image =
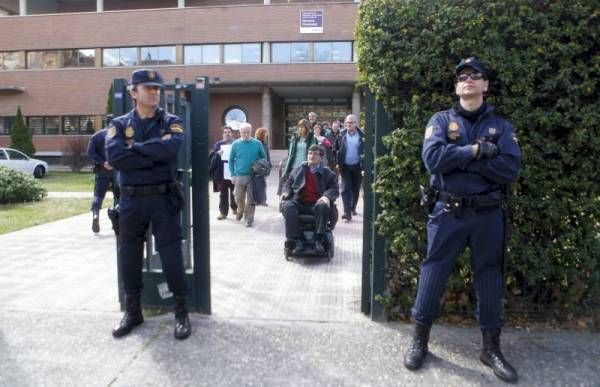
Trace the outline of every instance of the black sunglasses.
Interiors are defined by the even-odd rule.
[[[479,72],[476,72],[472,73],[465,73],[457,75],[456,79],[460,82],[465,82],[469,77],[473,80],[480,80],[484,78],[483,74]]]

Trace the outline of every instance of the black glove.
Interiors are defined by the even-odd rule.
[[[475,158],[478,160],[482,158],[492,158],[497,156],[499,152],[497,145],[493,143],[486,141],[479,141],[478,144],[478,149]]]

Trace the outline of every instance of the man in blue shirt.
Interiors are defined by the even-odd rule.
[[[341,217],[348,222],[352,219],[352,215],[356,215],[356,207],[358,202],[362,180],[362,168],[361,164],[363,153],[364,134],[362,130],[357,127],[357,117],[352,114],[347,116],[344,123],[345,129],[341,131],[334,145],[334,152],[337,162],[336,169],[341,173],[342,183],[341,193],[344,209],[344,215]]]
[[[143,251],[145,235],[150,223],[170,292],[174,294],[175,308],[175,327],[174,334],[176,339],[185,339],[192,333],[186,305],[187,287],[181,247],[181,229],[179,217],[180,205],[174,181],[178,160],[178,152],[184,136],[183,124],[180,118],[159,108],[160,90],[163,85],[162,77],[155,71],[147,69],[133,71],[130,92],[136,107],[127,114],[113,119],[106,135],[106,149],[108,162],[119,171],[121,188],[119,220],[119,253],[126,306],[125,315],[112,332],[114,337],[123,337],[143,322],[140,299],[143,286],[142,279]]]
[[[105,140],[107,127],[93,134],[88,144],[87,154],[94,164],[93,170],[95,175],[94,190],[94,194],[91,209],[93,215],[92,230],[95,234],[100,231],[99,222],[99,212],[102,207],[102,203],[109,187],[112,187],[113,195],[113,207],[118,203],[119,192],[119,188],[116,177],[116,170],[106,161]],[[113,115],[107,115],[107,125],[109,125]]]
[[[431,176],[430,183],[433,192],[427,229],[428,246],[426,259],[422,263],[417,294],[412,313],[416,323],[415,335],[403,362],[408,369],[415,370],[421,367],[428,352],[428,342],[431,325],[439,313],[441,299],[457,258],[467,245],[471,248],[471,264],[477,298],[477,315],[483,338],[483,347],[480,358],[483,363],[492,368],[495,375],[506,382],[516,382],[518,378],[516,371],[506,360],[500,350],[500,333],[502,325],[502,297],[504,285],[503,270],[504,261],[505,221],[502,208],[507,185],[516,179],[520,168],[521,154],[513,126],[508,121],[494,114],[494,107],[484,103],[484,95],[489,91],[488,68],[475,56],[460,62],[455,69],[456,82],[455,87],[459,100],[451,109],[434,114],[426,126],[422,154],[422,159]]]
[[[233,142],[228,162],[233,182],[235,186],[234,191],[235,201],[238,207],[236,219],[240,220],[244,217],[246,227],[251,227],[254,221],[255,205],[252,195],[251,181],[253,173],[252,164],[259,159],[267,159],[261,142],[251,137],[252,125],[245,123],[240,126],[240,138]]]

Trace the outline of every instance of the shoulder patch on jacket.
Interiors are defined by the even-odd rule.
[[[115,126],[111,124],[108,128],[107,133],[107,137],[109,138],[113,138],[116,134],[116,128]]]

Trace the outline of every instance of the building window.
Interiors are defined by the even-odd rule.
[[[61,56],[59,50],[51,50],[49,51],[31,51],[27,53],[27,67],[30,69],[55,69],[61,67]]]
[[[184,64],[220,64],[220,45],[191,45],[184,47]]]
[[[25,53],[22,51],[18,52],[6,52],[0,53],[0,70],[10,70],[25,69]]]
[[[314,50],[315,62],[352,62],[352,42],[314,42]]]
[[[202,49],[202,63],[207,64],[216,64],[220,63],[220,46],[218,45],[204,45]]]
[[[6,135],[10,134],[10,131],[15,121],[15,116],[10,116],[12,117],[0,117],[0,135]]]
[[[294,43],[274,43],[271,45],[272,49],[272,63],[300,63],[311,62],[310,47],[310,42],[296,42]]]
[[[103,66],[107,67],[128,66],[134,66],[138,64],[137,55],[137,48],[133,47],[128,47],[126,48],[119,48],[103,49]]]
[[[63,67],[95,67],[95,49],[73,49],[71,50],[62,50],[63,60]]]
[[[291,43],[271,43],[271,63],[290,63],[291,59]]]
[[[344,42],[306,42],[274,43],[271,44],[271,63],[295,63],[318,62],[326,63],[341,62],[352,62],[352,42],[348,41]]]
[[[311,62],[312,60],[310,53],[310,46],[308,42],[299,42],[295,43],[292,43],[291,50],[292,57],[291,60],[292,62],[297,63]]]
[[[249,43],[247,44],[224,44],[224,63],[234,64],[245,63],[261,63],[261,43]]]
[[[95,130],[95,116],[64,116],[63,119],[63,134],[67,135],[74,134],[93,134]]]
[[[171,65],[176,63],[176,59],[175,46],[160,46],[158,47],[142,47],[140,51],[140,61],[141,65]]]
[[[27,119],[29,129],[33,135],[55,135],[59,134],[59,126],[60,122],[59,117],[55,116],[32,116]]]
[[[239,106],[231,106],[225,110],[222,121],[224,125],[228,125],[235,130],[239,130],[240,126],[244,123],[248,122],[247,114],[243,108]]]

